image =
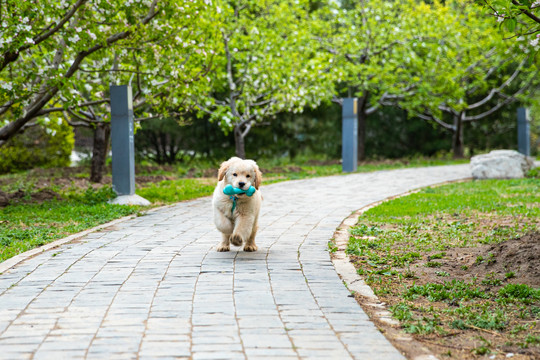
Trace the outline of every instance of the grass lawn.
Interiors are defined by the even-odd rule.
[[[441,358],[472,359],[483,355],[502,358],[511,353],[515,359],[540,359],[540,178],[528,178],[517,180],[474,181],[430,188],[382,204],[365,212],[359,219],[359,223],[351,229],[351,237],[346,251],[353,260],[358,272],[388,306],[394,318],[400,321],[402,328],[432,349]]]

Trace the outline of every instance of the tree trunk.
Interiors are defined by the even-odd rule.
[[[464,113],[460,113],[458,116],[454,116],[454,129],[452,145],[453,151],[453,157],[456,159],[460,159],[464,157],[463,133],[463,121]]]
[[[366,127],[366,120],[367,116],[365,110],[366,107],[368,94],[365,95],[357,99],[357,110],[358,132],[357,157],[358,161],[364,161],[366,157],[365,154]]]
[[[93,146],[90,181],[100,183],[101,182],[105,171],[105,164],[109,149],[110,135],[110,123],[98,122],[94,133]]]
[[[236,156],[242,159],[246,159],[245,147],[245,143],[244,139],[246,134],[244,134],[239,126],[236,126],[234,130],[235,144],[235,150]]]

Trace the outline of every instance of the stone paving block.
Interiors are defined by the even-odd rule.
[[[93,334],[89,335],[72,335],[52,336],[48,336],[43,342],[40,346],[38,352],[60,351],[64,350],[69,351],[73,350],[76,351],[81,351],[85,352],[91,342],[93,338]]]
[[[101,346],[97,346],[89,349],[86,355],[85,359],[96,360],[133,360],[137,359],[138,352],[124,351],[120,349],[116,349],[115,351],[111,351],[108,347]]]
[[[0,338],[0,348],[2,351],[10,346],[19,346],[19,348],[24,348],[28,349],[32,348],[37,349],[44,339],[45,339],[46,335],[41,336],[28,336],[24,337],[20,336],[14,336],[8,337],[10,336]],[[0,351],[0,359],[2,355]]]
[[[220,344],[217,346],[213,343],[209,344],[206,343],[202,344],[194,344],[192,347],[192,351],[195,353],[201,353],[216,352],[216,349],[222,353],[239,352],[243,351],[242,345],[239,343],[230,343]]]
[[[88,349],[88,351],[96,352],[115,353],[137,353],[141,342],[141,337],[134,334],[131,336],[127,336],[125,333],[123,336],[109,337],[95,337]]]
[[[330,359],[341,360],[352,359],[351,354],[345,350],[332,350],[310,349],[306,349],[301,348],[297,349],[300,358],[317,359]],[[374,359],[387,359],[382,357],[378,357]],[[368,359],[367,357],[363,359]]]
[[[31,359],[33,358],[33,354],[32,352],[28,352],[22,349],[21,350],[19,345],[19,348],[15,350],[11,350],[3,348],[2,351],[2,357],[6,359],[22,359],[20,360],[27,359]]]
[[[295,350],[290,347],[282,348],[275,347],[273,348],[259,348],[245,347],[245,353],[248,358],[252,358],[256,359],[263,358],[269,358],[280,359],[290,357],[298,359],[298,356]]]
[[[279,316],[277,314],[273,316],[262,316],[258,315],[254,316],[243,316],[238,319],[238,323],[240,328],[244,329],[261,328],[282,328],[283,324]]]
[[[284,348],[291,347],[291,341],[287,335],[271,334],[256,333],[248,332],[242,332],[241,336],[243,343],[245,347],[256,348]]]
[[[166,356],[170,356],[189,357],[191,353],[191,346],[189,342],[162,341],[150,342],[152,341],[143,341],[139,352],[139,356],[153,356],[157,357]]]
[[[154,334],[162,334],[177,333],[183,330],[191,330],[191,324],[189,318],[156,318],[152,317],[147,320],[146,325],[146,332]]]
[[[238,333],[230,332],[224,332],[222,333],[216,333],[209,336],[200,336],[194,335],[192,338],[192,343],[195,347],[195,345],[212,345],[218,350],[221,344],[240,344],[240,338]]]
[[[192,358],[194,360],[236,360],[245,359],[244,353],[240,352],[224,352],[219,351],[215,352],[199,352],[193,353]]]
[[[103,342],[106,341],[110,341],[110,339],[121,338],[125,341],[136,339],[142,337],[145,329],[144,325],[130,326],[110,326],[108,327],[104,326],[100,327],[96,335],[99,340]]]
[[[49,350],[43,351],[39,350],[33,357],[33,359],[46,360],[70,359],[84,359],[85,357],[86,350]]]

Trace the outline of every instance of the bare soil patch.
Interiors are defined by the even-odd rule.
[[[62,198],[59,194],[52,190],[48,189],[40,189],[39,191],[30,193],[20,190],[11,193],[7,193],[0,190],[0,207],[4,207],[10,204],[17,203],[36,203],[40,204],[46,201],[55,199],[60,201]]]
[[[513,273],[511,277],[505,279],[505,283],[526,284],[536,287],[540,287],[540,233],[534,232],[516,239],[511,239],[498,244],[484,245],[472,248],[454,248],[447,251],[445,257],[438,261],[442,264],[440,268],[425,268],[423,276],[429,283],[441,279],[436,273],[442,271],[446,271],[454,277],[469,280],[474,278],[483,279],[493,274],[503,275]]]

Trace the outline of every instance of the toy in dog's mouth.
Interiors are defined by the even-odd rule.
[[[245,194],[249,197],[250,197],[255,193],[256,189],[252,186],[251,186],[246,190],[234,187],[230,184],[229,184],[224,187],[223,192],[226,195],[232,196],[237,195],[241,195]]]

